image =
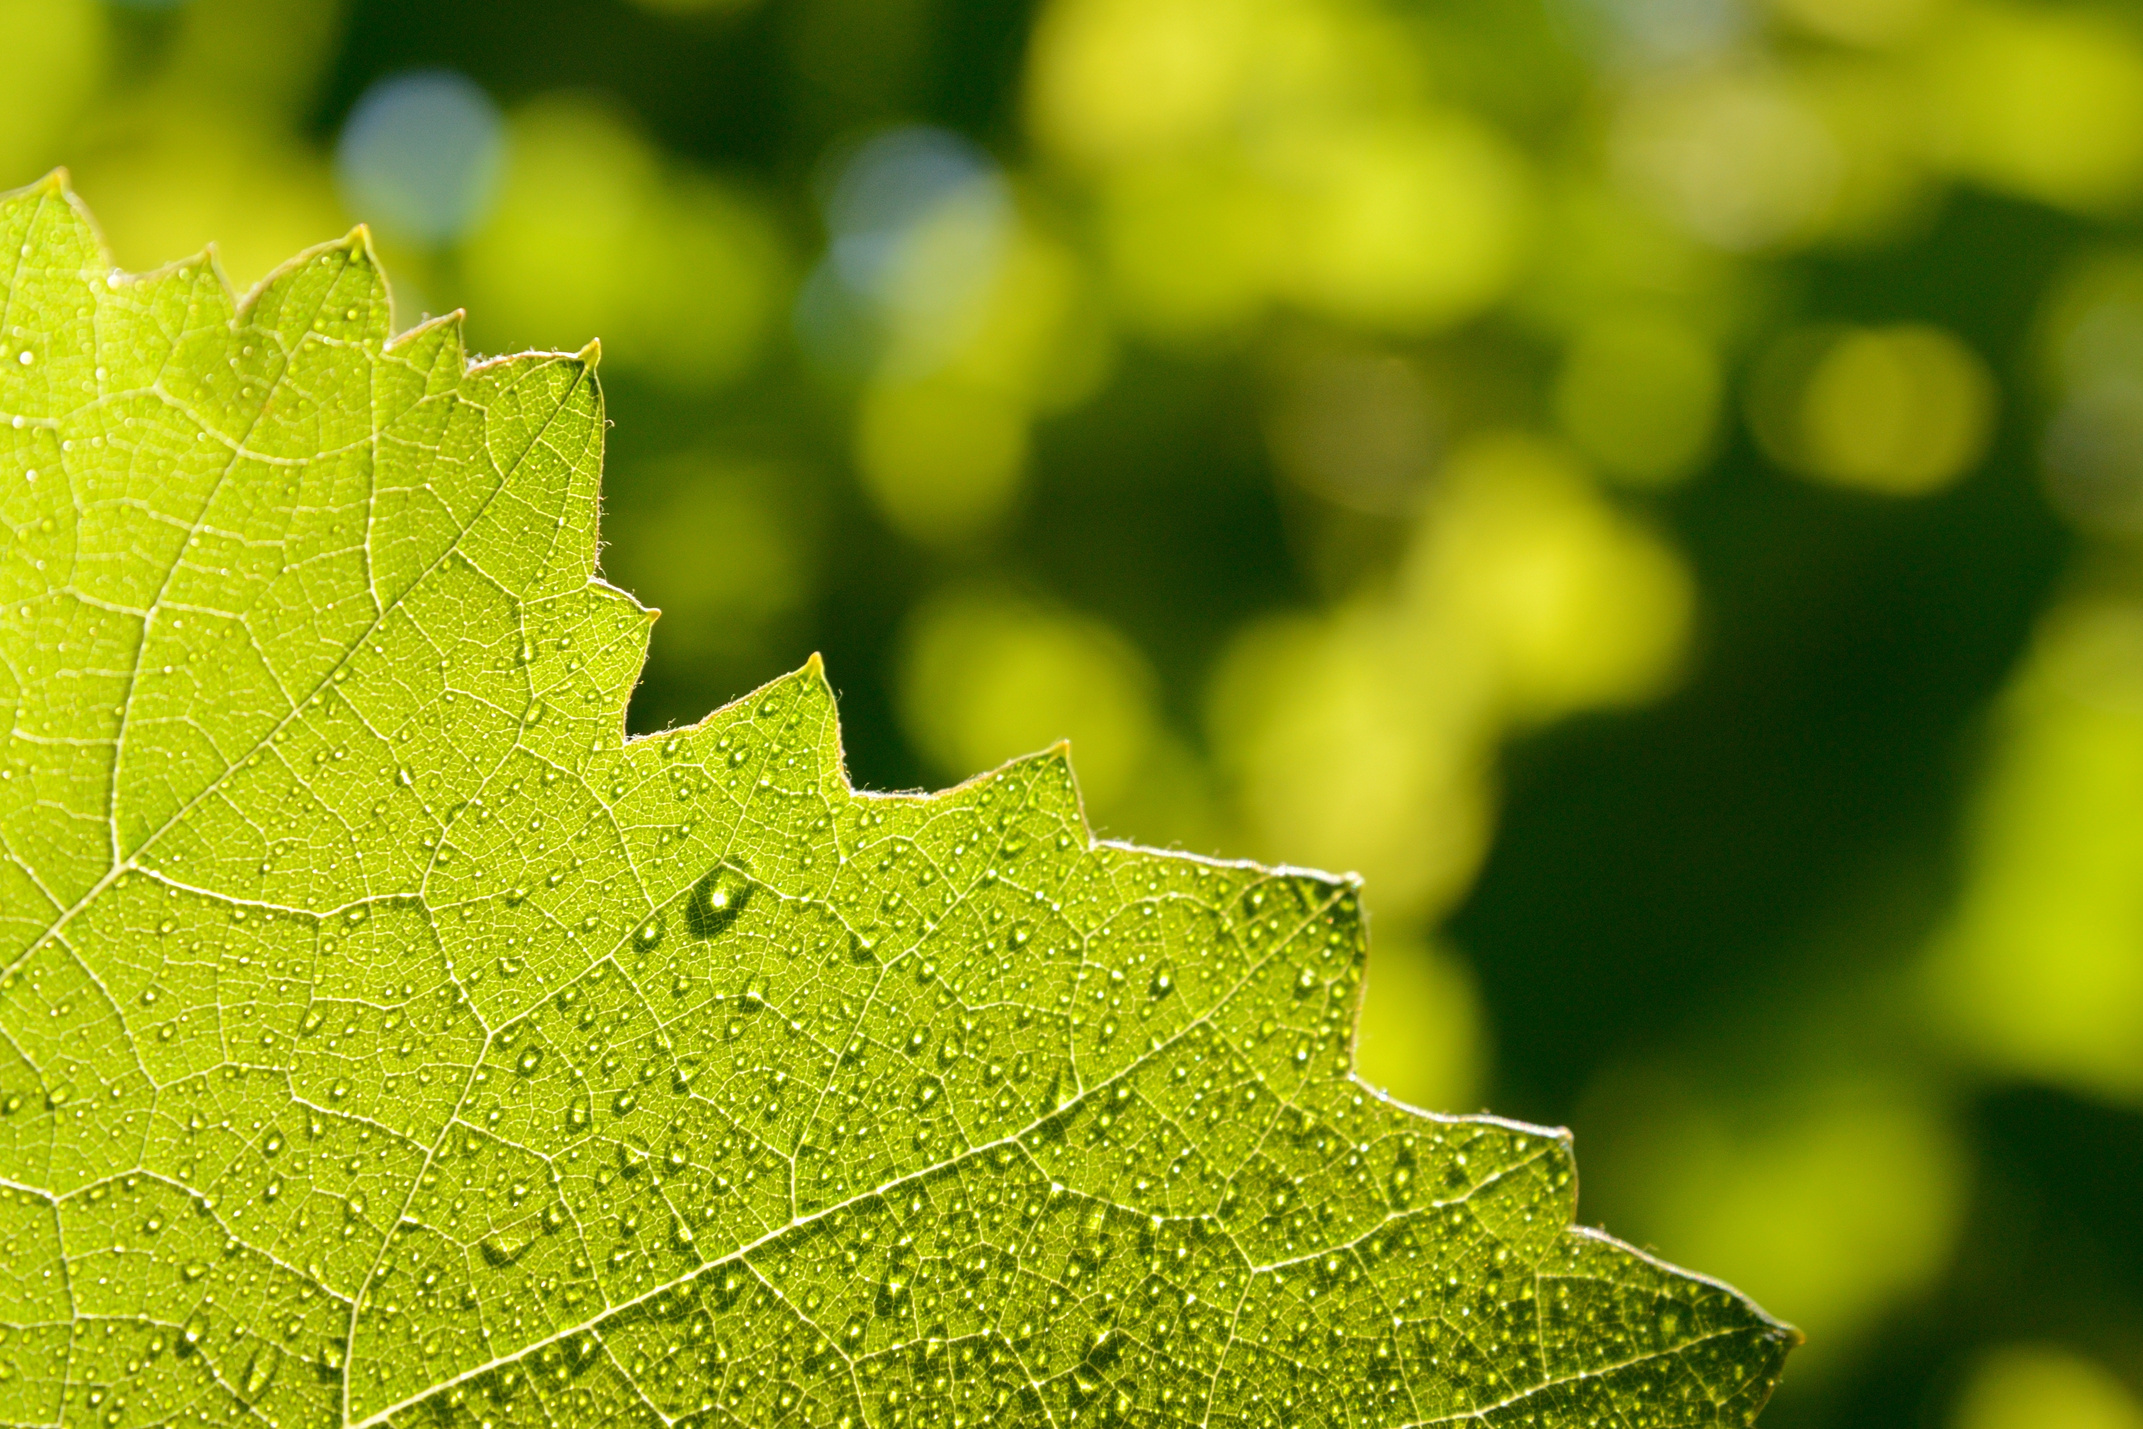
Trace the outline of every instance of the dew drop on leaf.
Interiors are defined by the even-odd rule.
[[[258,1399],[274,1379],[280,1360],[280,1351],[273,1345],[264,1343],[254,1349],[244,1369],[240,1392],[249,1401]]]
[[[532,1243],[533,1237],[524,1229],[518,1227],[495,1232],[483,1240],[480,1247],[484,1261],[494,1267],[508,1265],[519,1259]]]
[[[753,884],[748,872],[736,862],[725,860],[704,874],[692,888],[686,904],[688,926],[693,936],[702,939],[715,937],[727,929],[744,910],[752,895]]]

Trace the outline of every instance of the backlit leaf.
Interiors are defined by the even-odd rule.
[[[11,1424],[1398,1425],[1470,1418],[1514,1425],[1745,1425],[1767,1397],[1792,1334],[1733,1293],[1570,1225],[1576,1191],[1566,1136],[1486,1118],[1439,1119],[1387,1102],[1348,1071],[1365,935],[1350,880],[1122,848],[1090,837],[1061,748],[931,797],[857,794],[843,774],[832,696],[815,662],[679,733],[627,741],[623,715],[652,617],[593,576],[602,418],[591,353],[468,363],[451,319],[390,338],[385,284],[361,236],[301,255],[241,303],[202,259],[139,278],[112,273],[86,218],[56,181],[0,201],[0,495],[9,536],[0,570],[0,955],[0,1420]]]

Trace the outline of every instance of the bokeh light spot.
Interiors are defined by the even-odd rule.
[[[757,671],[754,661],[784,659],[773,642],[814,591],[818,562],[812,511],[799,493],[809,485],[798,472],[709,453],[688,453],[626,468],[620,476],[632,482],[639,499],[609,520],[603,574],[662,613],[652,638],[654,656],[666,672],[678,667]],[[720,560],[706,559],[706,552],[717,543],[724,554]]]
[[[494,199],[504,154],[504,125],[495,103],[473,80],[452,71],[430,70],[400,75],[374,83],[357,102],[343,128],[336,150],[336,172],[343,198],[350,210],[391,236],[427,243],[443,243],[462,236],[483,219]]]
[[[1971,827],[1967,880],[1955,914],[1930,947],[1926,987],[1938,1026],[1975,1062],[1992,1069],[2127,1102],[2143,1099],[2143,957],[2143,828],[2134,815],[2143,804],[2143,606],[2101,597],[2074,600],[2048,617],[1999,713],[1997,742]]]
[[[494,350],[557,345],[565,334],[603,339],[605,360],[682,391],[700,390],[734,380],[756,359],[772,314],[785,304],[788,266],[778,233],[756,204],[708,175],[658,158],[639,131],[606,106],[578,98],[552,97],[517,111],[511,118],[511,148],[498,203],[462,249],[474,338]]]
[[[1968,1161],[1938,1092],[1893,1069],[1862,1066],[1835,1053],[1766,1077],[1760,1090],[1689,1067],[1660,1064],[1610,1071],[1589,1090],[1578,1118],[1590,1169],[1585,1204],[1672,1259],[1698,1259],[1788,1317],[1810,1337],[1798,1361],[1802,1374],[1823,1380],[1849,1370],[1868,1333],[1895,1307],[1922,1292],[1943,1270],[1962,1226],[1968,1191]]]
[[[1822,481],[1897,496],[1919,495],[1941,488],[1974,467],[1984,454],[1995,416],[1996,386],[1982,359],[1953,334],[1931,325],[1909,324],[1876,328],[1806,329],[1781,339],[1761,364],[1751,390],[1751,417],[1758,439],[1772,459],[1791,470]]]
[[[1405,937],[1396,929],[1380,930],[1370,949],[1356,1043],[1356,1070],[1362,1079],[1410,1105],[1446,1113],[1472,1110],[1486,1076],[1486,1034],[1479,994],[1469,969],[1453,951]]]
[[[866,371],[896,350],[906,376],[925,377],[973,333],[1013,237],[1015,216],[1008,188],[993,162],[977,146],[946,130],[912,125],[875,134],[837,164],[825,189],[822,208],[828,233],[826,255],[805,286],[795,321],[807,351],[834,371]]]
[[[866,391],[857,422],[855,458],[864,487],[881,515],[898,530],[927,545],[959,544],[979,534],[1004,515],[1016,493],[1028,446],[1027,416],[1000,391],[955,381],[876,384]]]
[[[1842,181],[1843,160],[1833,133],[1806,99],[1778,77],[1762,73],[1719,71],[1641,87],[1626,105],[1613,134],[1614,157],[1625,179],[1698,238],[1729,251],[1755,251],[1795,246],[1820,234],[1831,215]]]
[[[104,66],[109,37],[102,7],[73,0],[10,0],[0,7],[0,123],[0,189],[26,183],[70,156],[59,147],[96,89]]]
[[[1949,1429],[2143,1429],[2143,1404],[2125,1382],[2103,1365],[2072,1350],[2049,1344],[2019,1343],[1998,1346],[1984,1353],[1972,1368],[1949,1419]]]
[[[1575,462],[1551,444],[1524,437],[1491,434],[1454,453],[1443,475],[1448,494],[1431,509],[1404,576],[1417,611],[1457,611],[1491,653],[1501,681],[1501,704],[1520,719],[1547,720],[1579,708],[1636,704],[1658,696],[1678,675],[1694,608],[1693,580],[1678,556],[1641,523],[1603,500]]]
[[[1722,387],[1719,361],[1711,342],[1687,324],[1662,315],[1635,315],[1596,323],[1579,334],[1568,349],[1554,392],[1556,414],[1565,432],[1610,475],[1641,484],[1667,483],[1687,475],[1710,453]]]
[[[2054,404],[2041,452],[2048,493],[2056,509],[2087,532],[2119,536],[2143,529],[2143,255],[2123,250],[2095,255],[2075,266],[2050,291],[2040,320],[2039,364]]]
[[[2143,188],[2143,35],[2116,13],[2080,7],[1977,4],[1964,9],[1932,48],[1930,94],[1938,151],[1957,172],[1993,188],[2067,208],[2096,212],[2122,204]]]
[[[1106,625],[1087,617],[1044,609],[1001,590],[963,587],[942,593],[914,611],[903,632],[898,678],[903,723],[937,769],[948,774],[986,769],[1069,738],[1082,795],[1093,809],[1105,815],[1126,800],[1159,735],[1153,673],[1135,647]]]

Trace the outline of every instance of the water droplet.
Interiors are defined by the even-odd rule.
[[[897,1259],[889,1268],[878,1288],[876,1309],[879,1316],[889,1318],[899,1313],[906,1303],[912,1283],[912,1268]]]
[[[543,1059],[543,1052],[541,1048],[532,1046],[522,1052],[516,1062],[516,1069],[522,1077],[532,1075],[540,1066]]]
[[[1150,995],[1155,999],[1166,998],[1174,989],[1175,984],[1171,966],[1164,962],[1154,973],[1149,988]]]
[[[241,1394],[248,1400],[257,1399],[267,1388],[274,1377],[280,1361],[280,1351],[273,1344],[261,1344],[255,1349],[246,1366],[241,1386]]]
[[[481,1241],[481,1252],[486,1262],[495,1267],[510,1265],[528,1249],[534,1238],[524,1225],[496,1232]]]
[[[619,1091],[612,1100],[611,1107],[615,1116],[623,1117],[631,1113],[637,1105],[637,1093],[630,1089]]]
[[[636,930],[635,939],[638,945],[643,948],[652,948],[660,942],[664,929],[662,920],[658,917],[645,922]]]
[[[753,884],[748,873],[738,862],[725,860],[714,867],[695,884],[687,900],[687,922],[693,936],[704,939],[716,936],[728,928],[742,912],[750,900]]]

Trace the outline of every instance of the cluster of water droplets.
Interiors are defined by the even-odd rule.
[[[1042,756],[932,798],[853,795],[841,770],[831,694],[813,668],[675,735],[626,745],[621,712],[645,639],[639,612],[589,581],[601,416],[583,365],[528,357],[468,371],[451,324],[387,340],[385,288],[361,245],[331,246],[281,276],[241,316],[206,266],[98,286],[94,241],[81,226],[12,280],[13,311],[44,315],[0,334],[0,431],[36,507],[16,530],[0,638],[22,635],[23,729],[128,729],[129,755],[100,766],[0,762],[0,809],[47,886],[82,896],[0,971],[0,1021],[15,1059],[0,1068],[0,1419],[93,1424],[795,1424],[1398,1423],[1508,1411],[1527,1422],[1735,1420],[1753,1385],[1741,1346],[1772,1332],[1733,1297],[1567,1231],[1572,1181],[1558,1138],[1485,1121],[1439,1122],[1387,1105],[1348,1076],[1362,921],[1346,882],[1093,844],[1062,756]],[[173,473],[158,520],[141,521],[129,454],[152,450]],[[0,248],[69,220],[0,203]],[[100,400],[77,413],[37,406],[62,378],[94,382]],[[92,600],[53,581],[63,556],[88,552],[83,579],[120,582]],[[135,348],[159,356],[136,373],[100,364]],[[124,866],[79,836],[111,826]]]

